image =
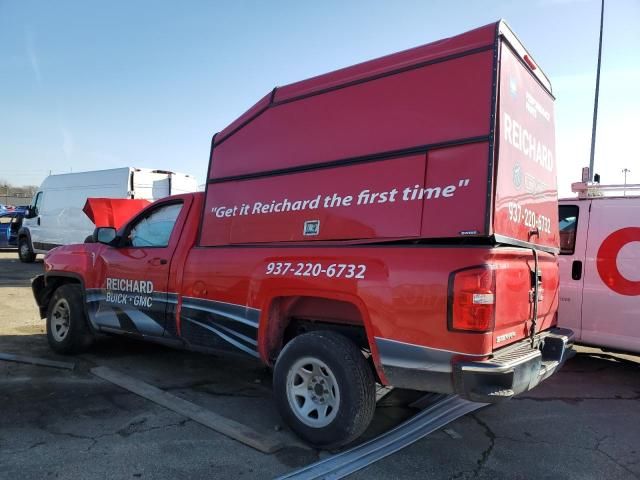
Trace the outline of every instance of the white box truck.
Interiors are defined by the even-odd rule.
[[[24,262],[33,262],[38,254],[42,254],[58,246],[75,243],[81,243],[93,232],[94,226],[82,210],[87,199],[91,197],[157,200],[169,195],[192,192],[197,190],[197,180],[189,175],[167,171],[128,167],[112,169],[54,175],[48,176],[35,194],[18,235],[18,252],[20,260]]]

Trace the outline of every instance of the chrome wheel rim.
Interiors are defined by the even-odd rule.
[[[311,357],[305,357],[296,361],[288,373],[286,387],[289,404],[296,417],[305,425],[315,428],[325,427],[331,423],[337,415],[340,403],[340,391],[335,376],[329,367],[319,359]]]
[[[68,334],[70,325],[70,308],[66,299],[61,299],[57,301],[52,310],[51,319],[51,332],[54,339],[58,342],[60,342],[64,340]]]
[[[29,249],[27,244],[23,242],[20,246],[20,250],[21,254],[23,257],[27,257],[29,254]]]

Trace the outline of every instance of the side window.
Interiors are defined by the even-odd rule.
[[[33,211],[36,216],[40,214],[40,209],[42,202],[43,193],[42,192],[38,192],[35,197],[33,203]]]
[[[560,241],[560,255],[572,255],[575,250],[576,235],[579,212],[579,207],[575,205],[559,205],[559,219]]]
[[[131,227],[129,237],[132,247],[166,247],[169,243],[170,237],[182,207],[182,203],[175,203],[156,208],[146,216],[140,219]]]

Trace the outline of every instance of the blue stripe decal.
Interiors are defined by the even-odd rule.
[[[254,350],[253,350],[232,338],[215,328],[211,326],[197,321],[188,317],[183,318],[197,325],[214,333],[221,338],[237,348],[259,359],[258,353]]]
[[[208,300],[185,297],[182,304],[183,308],[188,308],[214,314],[258,329],[259,324],[258,320],[260,314],[260,310],[247,307]]]
[[[164,326],[160,324],[152,318],[141,311],[132,307],[124,306],[120,306],[121,310],[128,316],[138,330],[147,335],[163,336],[162,335],[164,331]]]
[[[94,326],[98,329],[100,325],[115,328],[120,328],[120,323],[118,319],[114,310],[110,306],[106,305],[102,305],[100,306],[96,305],[90,312],[90,318]]]
[[[213,322],[216,328],[217,328],[221,329],[234,336],[240,339],[257,347],[258,344],[257,340],[254,339],[240,333],[224,326],[217,323]]]

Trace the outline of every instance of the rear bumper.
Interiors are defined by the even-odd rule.
[[[531,389],[557,371],[567,359],[573,356],[573,332],[567,329],[555,328],[536,334],[533,347],[529,338],[499,350],[489,359],[479,356],[477,361],[467,359],[463,361],[455,360],[463,354],[408,344],[380,338],[376,338],[376,345],[379,353],[383,371],[391,386],[443,393],[456,393],[469,400],[486,403],[495,403]]]
[[[471,362],[462,362],[453,364],[453,381],[454,391],[465,398],[476,402],[494,403],[499,401],[530,390],[557,371],[574,353],[573,348],[573,332],[567,329],[555,328],[535,335],[533,347],[529,338],[497,352],[490,360]]]

